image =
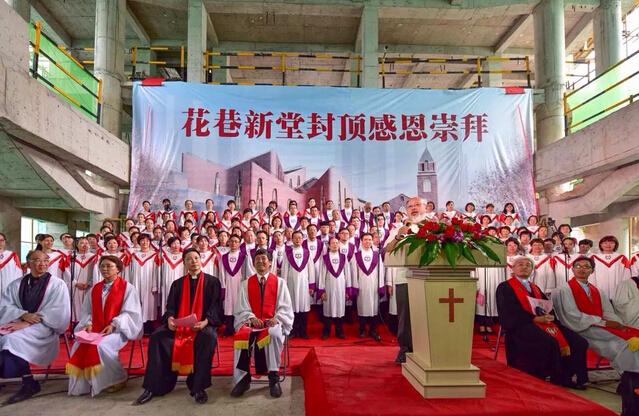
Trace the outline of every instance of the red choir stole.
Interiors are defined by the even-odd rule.
[[[118,276],[114,280],[103,305],[102,296],[104,281],[98,283],[91,289],[92,315],[92,332],[101,332],[121,311],[127,284],[128,283]],[[91,378],[101,371],[102,366],[98,352],[97,345],[87,344],[81,343],[69,361],[66,365],[66,374],[81,378]]]
[[[273,273],[269,273],[265,280],[263,298],[261,294],[260,285],[257,274],[255,274],[248,279],[247,284],[248,300],[252,311],[256,318],[263,320],[272,319],[275,315],[277,302],[278,282],[277,276]],[[234,335],[234,349],[249,349],[249,339],[253,329],[248,326],[244,326]],[[257,344],[260,349],[269,344],[270,340],[269,332],[267,326],[257,333]]]
[[[177,327],[175,334],[172,355],[172,370],[178,372],[179,375],[187,375],[193,372],[194,362],[194,343],[196,332],[189,327]],[[203,321],[203,307],[204,275],[201,271],[198,276],[194,300],[192,305],[189,309],[190,302],[190,282],[191,278],[188,274],[183,278],[181,298],[177,316],[176,318],[184,318],[192,314],[197,316],[198,321]]]
[[[587,283],[591,293],[590,298],[586,292],[574,276],[568,283],[574,298],[577,307],[582,313],[599,317],[603,319],[603,311],[600,293],[598,289],[593,284]],[[615,329],[597,325],[599,327],[625,340],[628,340],[635,337],[639,337],[639,329],[629,327],[625,327],[622,329]]]
[[[570,355],[570,348],[566,340],[558,326],[554,322],[544,323],[532,322],[537,326],[556,340],[559,345],[561,357]],[[524,285],[515,277],[511,277],[508,281],[508,283],[513,290],[523,309],[532,315],[536,316],[532,309],[528,297],[530,296]],[[538,286],[531,282],[532,297],[539,299],[543,298],[542,293]]]

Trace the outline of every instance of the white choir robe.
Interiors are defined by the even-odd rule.
[[[590,348],[594,350],[597,354],[609,360],[613,368],[620,372],[626,371],[639,372],[639,351],[631,352],[626,341],[602,328],[598,328],[594,325],[603,326],[603,320],[622,322],[621,318],[616,315],[610,302],[600,290],[600,294],[603,314],[603,319],[597,316],[585,314],[578,309],[570,287],[565,286],[552,293],[552,299],[555,312],[559,321],[568,328],[576,332],[587,340]]]
[[[275,273],[276,275],[281,276],[281,269],[285,255],[286,244],[283,244],[279,246],[273,246],[272,251],[272,256],[273,258],[271,268],[271,272]]]
[[[209,251],[205,252],[200,252],[201,264],[201,269],[203,273],[208,274],[212,276],[215,276],[216,269],[217,253],[213,251]]]
[[[224,294],[224,315],[229,316],[233,315],[233,310],[240,288],[240,283],[245,280],[247,275],[246,264],[247,255],[240,250],[233,252],[224,253],[219,261],[217,276],[219,278]]]
[[[639,289],[635,280],[633,278],[622,282],[617,286],[614,298],[613,299],[613,306],[616,313],[622,320],[621,322],[625,325],[637,328],[639,328]]]
[[[630,259],[629,261],[630,265],[631,275],[632,276],[634,277],[639,276],[639,253],[635,253]]]
[[[119,314],[113,318],[111,322],[114,327],[114,331],[103,338],[97,347],[98,353],[102,367],[98,373],[93,375],[90,379],[80,378],[70,375],[69,382],[68,394],[73,396],[88,394],[95,396],[105,389],[112,386],[126,381],[128,376],[119,359],[119,351],[131,340],[139,339],[142,335],[143,324],[141,307],[138,292],[132,284],[127,282],[122,306]],[[92,297],[89,293],[85,298],[82,308],[80,320],[74,332],[82,331],[87,325],[92,324]],[[102,301],[104,306],[109,292],[103,292]],[[71,351],[72,356],[80,345],[76,342]]]
[[[329,252],[322,257],[320,265],[320,270],[317,282],[317,287],[320,297],[325,291],[327,298],[323,303],[323,313],[325,317],[342,318],[345,314],[347,288],[350,295],[352,286],[351,271],[351,267],[344,254]],[[329,271],[329,266],[337,276],[337,277]],[[327,261],[331,264],[327,265]]]
[[[72,304],[72,319],[74,322],[79,320],[79,316],[86,293],[89,293],[94,283],[95,275],[94,277],[95,264],[99,256],[94,253],[88,253],[84,254],[76,253],[75,260],[75,265],[70,264],[65,270],[63,274],[64,280],[71,291],[73,295]],[[77,283],[88,284],[87,288],[83,290],[76,287]],[[70,274],[73,268],[73,276]],[[73,260],[70,257],[69,262]]]
[[[610,299],[614,296],[617,285],[623,281],[630,279],[630,274],[629,263],[625,255],[617,253],[607,254],[598,253],[591,256],[595,263],[594,273],[590,276],[589,281],[597,287],[606,297],[606,299]]]
[[[64,277],[63,275],[65,270],[68,266],[67,264],[69,260],[66,255],[62,252],[55,250],[54,249],[51,253],[47,253],[49,257],[49,263],[47,271],[53,276],[63,279]]]
[[[23,273],[18,255],[14,252],[7,250],[0,252],[0,295],[3,293],[11,282],[22,277]]]
[[[283,349],[285,337],[291,331],[294,319],[294,315],[291,300],[286,281],[282,278],[278,278],[277,301],[275,311],[275,318],[278,323],[274,326],[269,328],[270,343],[264,347],[268,371],[279,371],[281,360],[281,354]],[[240,288],[237,299],[233,310],[235,331],[237,332],[242,326],[246,325],[249,320],[256,317],[252,310],[248,298],[247,279],[241,282]],[[235,348],[234,353],[234,382],[237,383],[246,375],[246,372],[237,368],[241,350]]]
[[[390,286],[392,289],[392,293],[389,297],[389,314],[397,316],[397,303],[395,289],[395,277],[397,268],[393,267],[387,267],[385,270],[385,282],[386,286]]]
[[[538,255],[528,254],[527,257],[533,261],[534,265],[534,273],[532,277],[532,282],[536,284],[541,289],[543,293],[548,294],[557,287],[554,269],[553,255],[544,254]]]
[[[182,258],[182,253],[173,254],[165,251],[162,260],[160,268],[160,286],[159,290],[160,294],[160,298],[161,314],[164,315],[169,292],[172,283],[185,275],[184,266]]]
[[[142,322],[153,321],[157,319],[157,306],[159,286],[159,271],[160,258],[158,253],[151,250],[145,252],[139,251],[132,254],[129,275],[130,281],[137,291],[141,305]]]
[[[477,279],[477,292],[483,296],[483,305],[476,301],[476,307],[475,314],[480,316],[491,317],[497,317],[496,291],[498,285],[506,280],[507,276],[507,271],[505,267],[497,267],[493,268],[475,268],[474,275]]]
[[[67,329],[70,319],[70,301],[68,289],[63,280],[55,276],[51,276],[47,286],[43,300],[37,312],[41,317],[41,322],[0,337],[0,350],[6,350],[30,363],[42,366],[47,366],[57,357],[59,350],[59,336]],[[12,281],[2,295],[0,302],[0,326],[19,319],[27,311],[23,309],[20,300],[19,291],[22,278]]]
[[[560,253],[554,255],[553,259],[556,281],[557,288],[567,286],[569,280],[573,277],[573,273],[572,268],[576,259],[581,256],[574,254],[568,254]]]
[[[281,277],[286,281],[290,295],[294,313],[309,312],[312,302],[312,298],[308,289],[315,289],[316,285],[315,268],[313,259],[309,250],[304,249],[301,245],[299,248],[293,247],[288,249],[283,261],[281,271]],[[296,267],[301,269],[301,271],[296,270]]]
[[[320,240],[319,236],[316,236],[316,239],[312,241],[307,239],[303,241],[302,245],[309,250],[311,255],[311,259],[313,262],[315,270],[315,274],[316,280],[319,275],[319,265],[321,260],[321,256],[325,253],[326,244]],[[317,295],[317,293],[315,293],[312,298],[311,305],[321,304],[321,300]]]
[[[351,278],[353,291],[352,292],[357,298],[357,314],[361,317],[372,317],[378,315],[379,301],[385,287],[385,270],[382,258],[378,251],[370,249],[368,250],[362,249],[362,251],[356,253],[351,260],[351,269],[353,273]]]

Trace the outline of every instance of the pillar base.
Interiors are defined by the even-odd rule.
[[[422,397],[427,398],[484,398],[486,386],[479,378],[479,369],[473,365],[463,368],[437,368],[429,367],[418,357],[412,353],[406,353],[406,362],[402,366],[402,374],[406,378]]]

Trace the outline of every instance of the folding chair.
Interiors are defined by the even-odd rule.
[[[66,351],[68,361],[71,357],[69,338],[66,331],[64,333],[60,334],[64,342],[65,349]],[[42,382],[43,383],[47,381],[48,381],[51,369],[51,364],[49,364],[46,369],[45,374],[45,376]],[[61,368],[55,370],[65,370],[65,367]]]
[[[290,363],[289,336],[285,336],[282,355],[283,353],[282,359],[280,364],[279,379],[280,384],[286,379],[288,370]],[[268,379],[255,379],[255,371],[251,372],[252,378],[251,382],[259,384],[267,384],[269,383]],[[254,371],[254,364],[253,369]]]
[[[128,363],[127,372],[130,372],[131,369],[140,369],[145,367],[145,358],[144,349],[143,338],[138,338],[140,339],[130,341],[131,345],[131,348]],[[132,362],[135,349],[136,343],[139,345],[141,358],[141,366],[140,366],[133,368],[132,366]]]

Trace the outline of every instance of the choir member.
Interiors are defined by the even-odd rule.
[[[332,219],[333,212],[334,208],[333,201],[328,199],[325,203],[325,205],[323,213],[323,217],[324,221],[328,221]]]
[[[234,380],[236,384],[231,392],[231,396],[240,398],[250,387],[251,378],[250,369],[250,358],[252,350],[255,358],[255,373],[260,374],[268,374],[270,396],[277,398],[281,396],[282,392],[279,382],[279,371],[282,351],[284,346],[285,337],[291,330],[294,318],[293,309],[286,281],[270,272],[271,268],[271,253],[260,248],[255,254],[254,265],[256,273],[242,282],[237,303],[235,305],[234,312],[237,334],[234,339]]]
[[[359,337],[362,338],[366,336],[366,327],[368,323],[368,336],[379,342],[381,339],[377,332],[377,317],[379,309],[379,302],[384,293],[385,287],[384,265],[379,251],[373,249],[373,237],[369,232],[362,235],[362,245],[361,250],[356,253],[351,261],[351,266],[352,274],[351,278],[352,286],[352,294],[357,300],[357,312],[359,324]]]
[[[290,295],[292,307],[295,317],[291,334],[292,337],[300,337],[304,339],[308,339],[307,330],[307,317],[311,307],[312,297],[316,288],[316,279],[314,263],[309,250],[302,245],[303,237],[301,231],[294,231],[292,238],[292,246],[285,248],[285,255],[282,264],[280,277],[286,281]]]
[[[206,199],[205,206],[204,210],[200,212],[199,216],[200,220],[200,226],[203,225],[204,221],[210,221],[214,224],[217,224],[219,221],[218,215],[214,208],[214,203],[212,199]]]
[[[533,261],[534,267],[534,274],[531,280],[539,287],[540,287],[544,294],[548,294],[557,287],[557,282],[554,269],[553,254],[544,254],[543,249],[544,249],[543,242],[539,239],[535,239],[531,241],[531,252],[526,256]]]
[[[508,217],[512,218],[512,224],[515,228],[519,228],[521,225],[521,219],[519,215],[516,211],[513,203],[507,202],[504,206],[503,210],[499,217],[499,221],[505,224]]]
[[[500,323],[506,331],[506,353],[508,365],[519,369],[543,380],[549,376],[552,383],[572,388],[584,390],[584,385],[588,380],[586,365],[586,353],[588,342],[563,325],[569,325],[560,316],[559,323],[550,309],[546,310],[540,307],[533,308],[530,299],[547,299],[541,288],[529,280],[535,265],[530,258],[522,256],[515,258],[513,266],[513,276],[498,286],[496,294]],[[571,378],[576,374],[576,384]]]
[[[522,227],[518,233],[520,245],[520,247],[522,251],[525,255],[530,253],[530,243],[532,239],[532,233],[525,228]]]
[[[183,257],[181,254],[181,248],[180,239],[177,237],[173,237],[168,240],[168,249],[165,249],[161,256],[161,260],[159,282],[159,297],[161,312],[163,315],[166,310],[166,305],[169,293],[169,288],[172,288],[172,283],[184,275],[184,270]]]
[[[459,212],[455,210],[455,206],[453,201],[447,201],[445,207],[445,211],[441,212],[439,216],[442,221],[446,221],[449,222],[454,218],[456,218],[460,216]]]
[[[617,285],[630,278],[629,261],[625,255],[617,252],[619,245],[617,238],[609,235],[602,238],[599,242],[600,253],[591,256],[595,263],[594,272],[590,280],[599,290],[608,301],[614,296]]]
[[[155,213],[151,211],[151,204],[148,200],[144,200],[142,206],[143,204],[143,209],[141,213],[144,215],[145,220],[147,219],[151,219],[155,224],[156,220],[156,215]]]
[[[48,257],[49,261],[47,272],[49,272],[52,276],[57,277],[62,279],[65,270],[67,266],[68,260],[67,256],[63,253],[57,250],[53,249],[54,240],[53,236],[47,234],[43,234],[41,242],[42,250]]]
[[[134,225],[142,229],[146,228],[145,222],[145,218],[143,213],[138,213],[136,216],[136,222]]]
[[[244,280],[247,274],[246,265],[247,252],[240,250],[240,237],[233,235],[229,239],[229,251],[221,256],[218,267],[217,277],[218,275],[224,292],[224,302],[225,336],[232,336],[234,333],[233,310],[234,305],[237,299],[241,281]]]
[[[477,217],[477,214],[475,204],[471,202],[468,202],[465,206],[464,211],[462,214],[462,218],[466,220],[469,220],[476,221]]]
[[[562,237],[568,237],[571,235],[572,231],[572,227],[568,224],[561,224],[558,228],[558,232],[561,233]]]
[[[234,200],[231,200],[227,201],[227,208],[230,212],[231,214],[231,218],[240,218],[241,216],[240,212],[236,209],[236,203]]]
[[[306,206],[302,213],[302,216],[311,217],[311,209],[316,208],[319,213],[319,208],[316,203],[316,199],[314,197],[310,197],[307,201]]]
[[[335,324],[335,336],[341,339],[345,339],[343,328],[343,318],[345,314],[345,301],[349,299],[352,291],[351,278],[351,269],[345,254],[339,252],[339,240],[332,236],[329,242],[328,252],[323,257],[317,281],[318,294],[323,303],[324,327],[322,333],[322,339],[327,339],[330,334],[331,324]]]
[[[247,208],[243,210],[240,226],[243,232],[245,232],[251,229],[251,222],[253,211],[249,208]]]
[[[352,202],[352,198],[345,198],[344,204],[344,208],[339,211],[340,212],[341,220],[346,224],[350,223],[350,221],[352,217],[353,211]]]
[[[474,275],[477,279],[477,295],[475,312],[479,326],[479,330],[480,334],[484,335],[486,340],[487,335],[492,333],[492,327],[494,320],[498,315],[496,299],[495,295],[497,287],[507,279],[506,268],[480,268],[475,268]]]
[[[116,237],[112,236],[105,237],[105,251],[101,251],[97,253],[98,257],[94,263],[94,269],[92,275],[94,284],[100,280],[99,263],[99,258],[106,256],[117,256],[123,264],[124,268],[121,274],[121,276],[124,280],[129,281],[129,275],[130,255],[124,250],[119,250],[119,245]],[[139,244],[139,237],[138,242]]]
[[[19,391],[8,398],[5,404],[15,403],[28,399],[40,391],[40,384],[33,379],[29,365],[30,363],[46,367],[57,357],[59,349],[59,336],[68,328],[70,317],[70,301],[67,287],[64,282],[47,271],[49,262],[48,255],[40,250],[33,250],[27,256],[27,262],[31,272],[25,276],[10,283],[2,294],[0,302],[0,324],[6,333],[0,336],[0,378],[22,378],[22,385]]]
[[[72,319],[75,323],[78,321],[83,302],[86,294],[94,283],[94,276],[95,264],[98,258],[98,254],[89,252],[89,244],[87,238],[81,237],[77,241],[78,250],[69,260],[69,265],[64,272],[63,277],[72,294]]]
[[[66,366],[66,372],[69,376],[68,395],[98,394],[102,391],[115,392],[124,387],[128,376],[119,360],[119,351],[130,341],[141,337],[143,324],[139,296],[134,286],[126,281],[121,275],[125,267],[118,257],[107,255],[99,259],[99,269],[102,279],[99,283],[95,284],[84,300],[79,322],[74,332],[82,331],[98,333],[103,336],[98,345],[76,342],[71,352],[71,357]]]
[[[62,233],[60,237],[60,239],[63,245],[63,248],[59,250],[68,256],[74,249],[75,245],[75,240],[71,234],[67,233]]]
[[[307,217],[309,221],[309,224],[314,224],[312,225],[318,226],[323,220],[319,212],[318,206],[314,206],[309,209],[309,212],[307,216]]]
[[[197,211],[193,209],[193,202],[190,200],[186,200],[184,204],[184,208],[180,213],[178,217],[178,221],[179,225],[184,226],[187,219],[191,219],[197,222]],[[187,213],[191,215],[191,218],[187,217]]]
[[[199,253],[192,247],[181,254],[186,268],[186,274],[172,283],[166,305],[166,311],[162,319],[163,323],[150,337],[148,349],[148,361],[143,384],[144,391],[133,404],[140,405],[147,403],[155,397],[164,395],[172,391],[176,384],[178,375],[187,376],[186,383],[191,395],[199,405],[207,402],[208,396],[205,390],[211,385],[211,364],[217,341],[216,329],[221,323],[221,304],[222,290],[220,281],[216,277],[202,273]],[[189,326],[176,326],[176,319],[186,318],[194,314],[197,322]]]
[[[149,236],[143,235],[138,239],[140,246],[140,250],[132,254],[130,259],[129,280],[138,293],[141,306],[141,314],[142,320],[145,324],[146,333],[150,328],[150,322],[157,320],[157,300],[160,272],[159,268],[162,254],[151,249]]]
[[[506,248],[506,277],[512,276],[512,267],[514,260],[517,256],[521,255],[521,253],[518,240],[514,238],[510,238],[505,242]]]
[[[284,241],[284,234],[278,231],[275,231],[272,237],[272,241],[270,249],[273,255],[272,268],[272,272],[281,277],[281,269],[283,262],[286,245]]]
[[[591,255],[590,249],[591,250],[593,246],[593,244],[592,240],[587,239],[583,239],[579,241],[578,246],[578,255],[583,256],[590,257]]]
[[[218,225],[218,229],[222,231],[222,230],[225,231],[230,232],[232,227],[232,215],[231,211],[227,209],[223,212],[222,217],[219,222]]]
[[[4,233],[0,233],[0,295],[3,293],[11,282],[23,276],[23,273],[19,257],[15,252],[6,249],[6,236]]]
[[[375,216],[372,211],[372,203],[369,201],[367,201],[364,206],[364,210],[361,212],[359,217],[361,222],[362,232],[367,232],[370,226],[374,226],[375,222]]]
[[[215,275],[217,266],[216,263],[217,254],[214,250],[210,250],[210,246],[209,241],[207,236],[201,235],[196,236],[196,242],[195,246],[200,254],[201,262],[201,267],[203,272],[210,275]]]
[[[538,217],[535,215],[530,215],[527,220],[526,230],[527,229],[532,233],[530,234],[536,235],[537,232],[539,228],[538,221]]]
[[[496,226],[499,219],[497,213],[494,212],[495,206],[494,208],[494,204],[490,203],[488,203],[485,207],[485,211],[483,215],[487,215],[491,220],[491,225]]]
[[[278,231],[283,233],[284,229],[282,226],[282,220],[279,216],[277,217],[272,218],[270,225],[270,231],[271,235]]]
[[[549,227],[541,225],[537,230],[537,238],[544,240],[548,237],[548,228]]]
[[[300,228],[300,223],[301,213],[298,211],[297,202],[293,200],[291,200],[288,205],[288,209],[283,215],[283,223],[285,228],[290,228],[296,230]]]

